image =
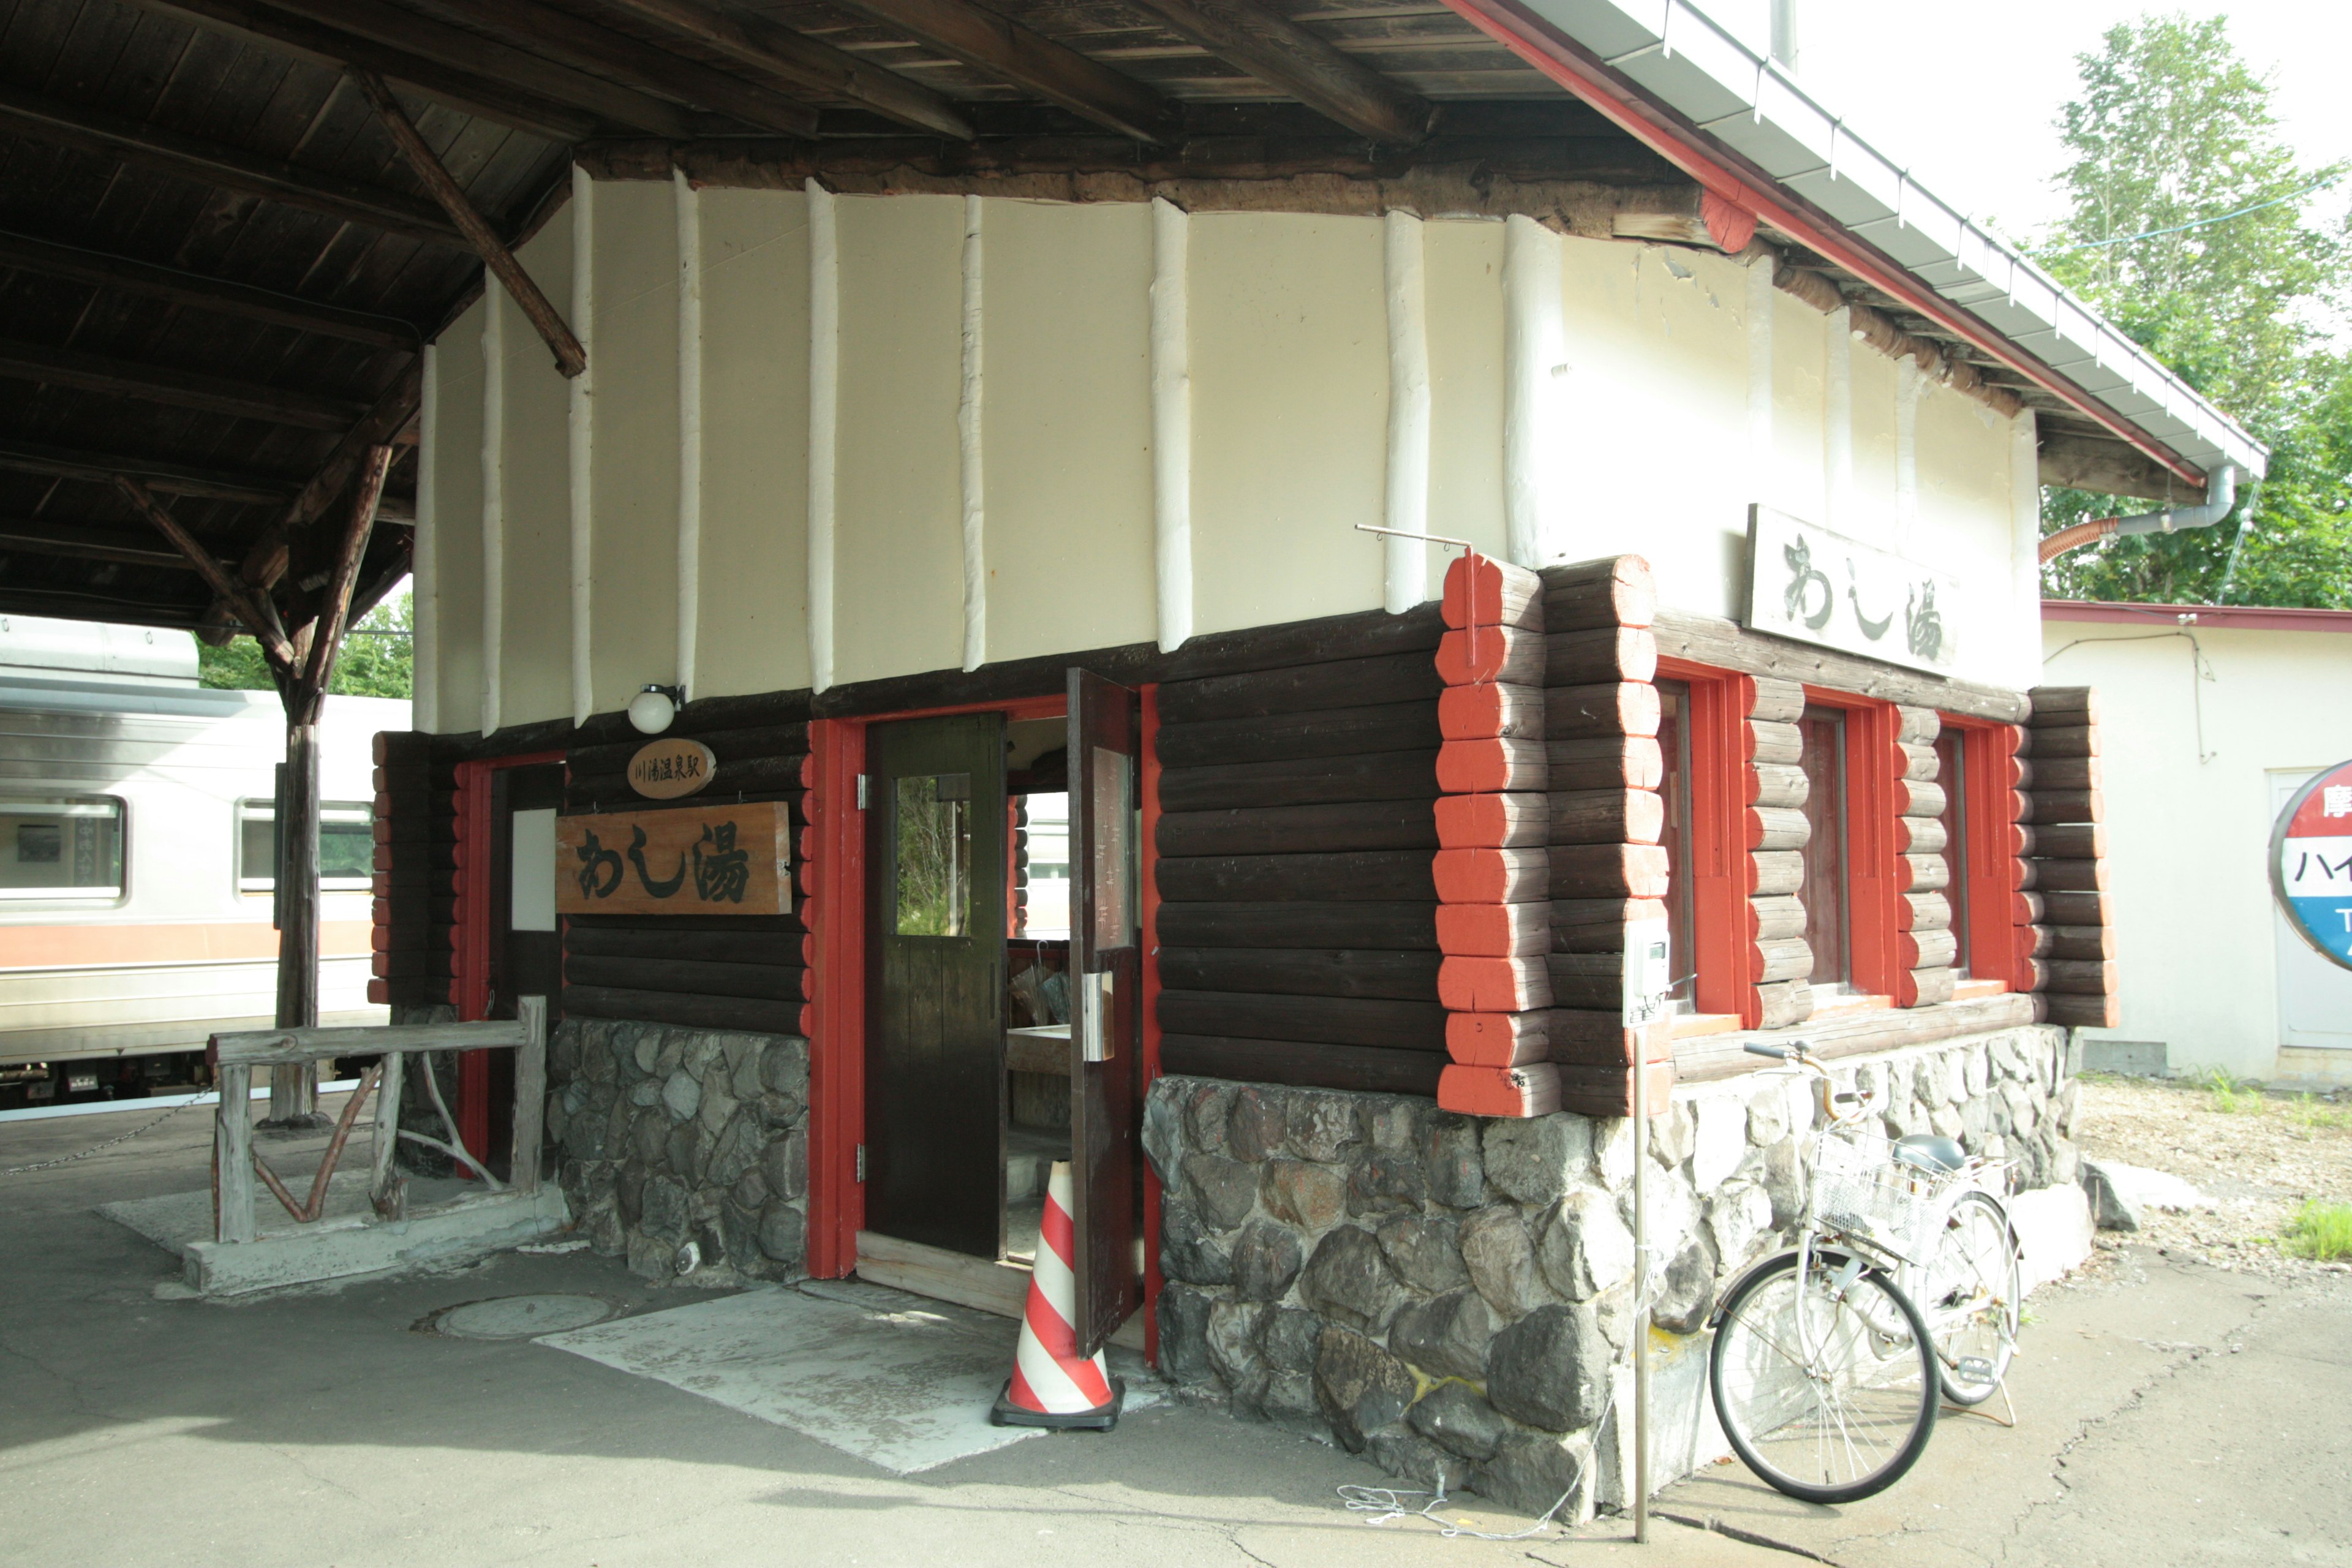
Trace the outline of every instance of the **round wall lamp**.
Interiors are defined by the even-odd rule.
[[[682,687],[647,683],[627,704],[626,714],[633,727],[644,734],[659,734],[669,727],[686,697]]]

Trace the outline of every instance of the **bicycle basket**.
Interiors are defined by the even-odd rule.
[[[1823,1226],[1912,1261],[1924,1254],[1919,1242],[1931,1215],[1936,1182],[1918,1172],[1893,1163],[1889,1141],[1874,1134],[1850,1135],[1824,1133],[1817,1143],[1813,1196],[1813,1216]]]

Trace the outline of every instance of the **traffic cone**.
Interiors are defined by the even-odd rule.
[[[1124,1384],[1108,1375],[1103,1354],[1078,1356],[1075,1329],[1074,1227],[1070,1217],[1072,1166],[1058,1161],[1052,1166],[1031,1285],[1018,1342],[1013,1373],[991,1412],[992,1425],[1108,1430],[1116,1424],[1123,1401]]]

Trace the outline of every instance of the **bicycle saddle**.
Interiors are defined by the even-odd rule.
[[[1965,1152],[1958,1141],[1942,1135],[1923,1133],[1904,1136],[1894,1142],[1891,1152],[1895,1161],[1931,1173],[1942,1174],[1959,1170],[1966,1161]]]

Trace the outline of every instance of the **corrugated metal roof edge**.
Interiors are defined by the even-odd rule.
[[[1480,10],[1517,12],[1595,58],[1628,88],[1680,118],[1726,154],[1754,168],[1790,200],[1811,211],[2012,346],[2012,351],[2048,368],[2053,356],[2014,348],[2016,339],[2036,330],[2055,332],[2095,363],[2126,370],[2126,384],[2188,427],[2184,435],[2153,429],[2145,419],[2057,376],[2069,401],[2087,402],[2205,471],[2226,460],[2257,479],[2266,470],[2267,449],[2239,425],[2000,237],[1957,215],[1772,63],[1756,53],[1686,0],[1448,0],[1454,8],[1483,26]],[[1819,160],[1806,167],[1770,169],[1714,128],[1739,119]],[[2003,328],[1951,296],[1987,285],[2000,289],[2009,312],[2023,312],[2039,323],[2024,330]],[[1855,231],[1890,220],[1931,254],[1928,260],[1906,260]],[[1791,187],[1790,181],[1824,174],[1858,216],[1843,217]],[[1927,268],[1958,269],[1963,277],[1938,286],[1923,276]],[[1938,216],[1958,225],[1953,244],[1934,237]],[[2090,323],[2087,338],[2065,331],[2071,315]],[[2008,275],[1995,277],[1968,255],[1974,249]],[[2018,299],[2021,280],[2029,300],[2045,296],[2048,310]],[[1894,193],[1891,205],[1867,190],[1871,184]]]
[[[2042,611],[2044,622],[2096,623],[2166,626],[2190,625],[2201,627],[2352,634],[2352,610],[2294,607],[2202,605],[2043,599]]]

